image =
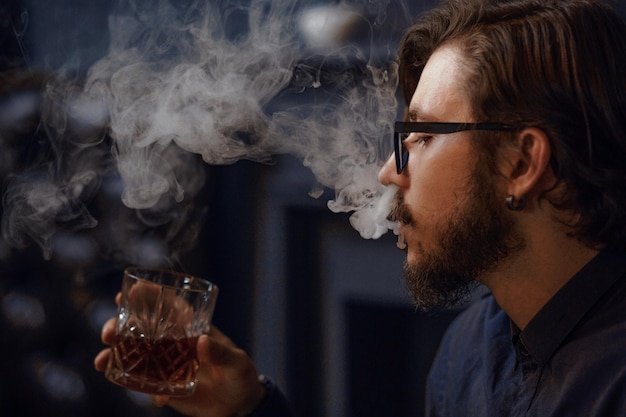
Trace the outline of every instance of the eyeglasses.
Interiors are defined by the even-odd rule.
[[[396,122],[394,130],[394,152],[397,171],[397,175],[402,172],[408,161],[409,154],[404,144],[404,142],[411,133],[421,133],[448,134],[462,131],[479,130],[501,131],[517,129],[517,127],[501,123],[493,123],[489,122],[483,123],[464,123],[442,122]]]

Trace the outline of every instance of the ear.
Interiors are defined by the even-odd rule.
[[[517,145],[515,149],[507,153],[507,167],[504,173],[508,180],[508,195],[513,195],[517,199],[524,197],[528,198],[531,195],[538,194],[547,188],[547,183],[552,177],[552,172],[549,163],[551,155],[551,147],[550,142],[545,132],[538,128],[524,128],[519,134],[517,138]]]

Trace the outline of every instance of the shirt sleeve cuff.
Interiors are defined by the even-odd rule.
[[[268,377],[264,375],[259,375],[259,382],[266,388],[267,392],[266,396],[252,413],[247,417],[295,417],[287,400],[276,384]]]

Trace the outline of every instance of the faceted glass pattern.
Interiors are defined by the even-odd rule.
[[[134,390],[148,393],[175,396],[190,395],[194,392],[196,383],[196,372],[198,367],[196,345],[198,337],[209,330],[218,290],[211,282],[173,271],[130,268],[125,271],[122,287],[122,294],[117,321],[116,338],[105,375],[112,382]]]

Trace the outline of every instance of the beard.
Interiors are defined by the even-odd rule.
[[[453,211],[443,226],[437,240],[438,244],[435,249],[425,250],[420,247],[412,249],[422,251],[421,261],[415,264],[404,263],[404,274],[407,287],[417,308],[424,311],[457,307],[468,299],[479,283],[478,279],[483,273],[493,270],[501,260],[524,248],[524,240],[515,230],[513,218],[502,201],[496,197],[492,177],[485,168],[477,168],[470,178],[469,191]],[[416,225],[409,208],[399,194],[397,206],[392,213],[390,218],[412,225]]]

